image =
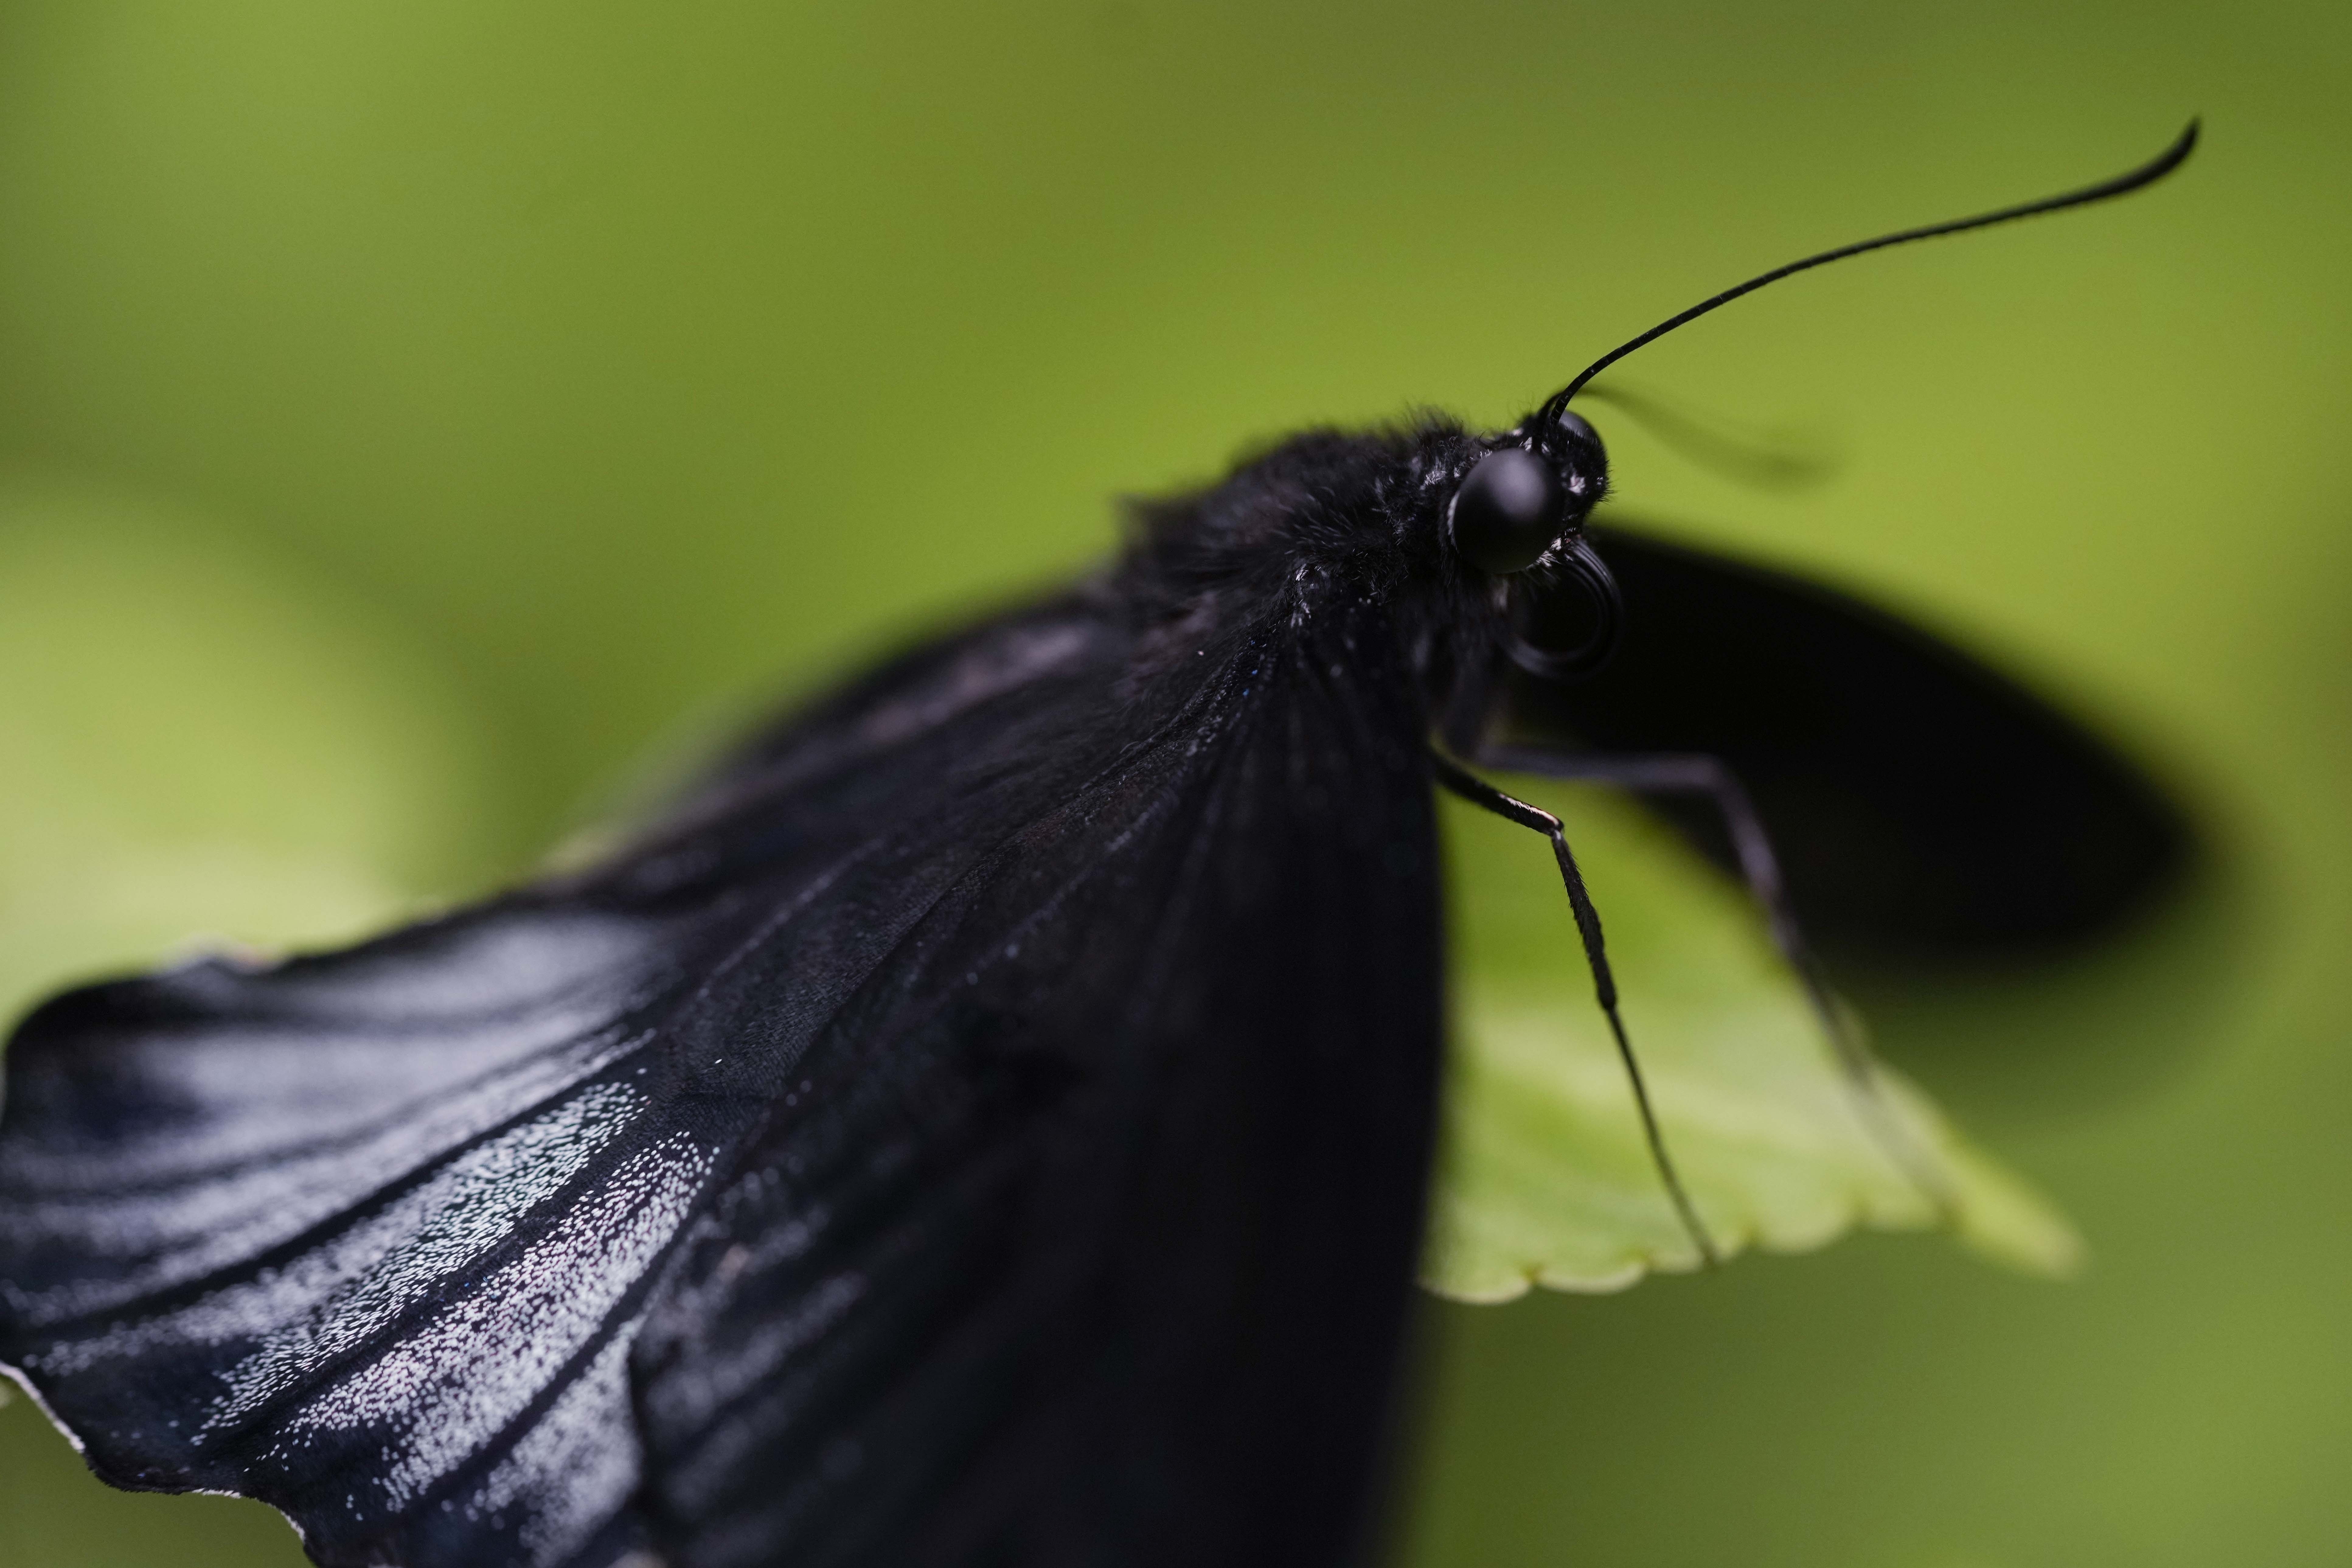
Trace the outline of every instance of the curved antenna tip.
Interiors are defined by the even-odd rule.
[[[2170,148],[2149,166],[2147,176],[2150,180],[2162,177],[2185,161],[2199,143],[2201,134],[2201,115],[2193,115]]]

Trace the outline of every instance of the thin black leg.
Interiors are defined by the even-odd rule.
[[[1483,765],[1568,781],[1603,783],[1643,794],[1686,794],[1706,797],[1721,812],[1743,879],[1763,913],[1775,945],[1801,982],[1876,1141],[1949,1223],[1956,1215],[1957,1203],[1946,1173],[1895,1117],[1882,1087],[1876,1060],[1837,1003],[1793,913],[1776,854],[1751,801],[1737,777],[1720,759],[1707,754],[1601,755],[1499,747],[1482,750],[1475,759]]]
[[[1496,789],[1442,755],[1433,753],[1436,782],[1455,795],[1505,819],[1548,836],[1556,856],[1601,1006],[1606,1017],[1628,1078],[1655,1168],[1681,1220],[1707,1266],[1718,1264],[1721,1257],[1685,1189],[1667,1150],[1638,1063],[1622,1022],[1615,983],[1607,960],[1601,927],[1559,818]]]

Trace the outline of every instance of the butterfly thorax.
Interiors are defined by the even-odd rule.
[[[1309,430],[1242,459],[1223,479],[1200,489],[1131,504],[1128,544],[1108,584],[1134,621],[1140,665],[1156,667],[1287,626],[1297,629],[1341,606],[1379,605],[1432,710],[1444,707],[1463,671],[1490,665],[1504,632],[1495,579],[1461,560],[1448,542],[1448,510],[1465,473],[1507,437],[1481,437],[1438,416],[1408,426],[1366,432]]]

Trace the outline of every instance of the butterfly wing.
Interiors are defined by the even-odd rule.
[[[2180,813],[2134,767],[2087,730],[2006,677],[1918,628],[1851,596],[1801,578],[1619,528],[1593,528],[1591,536],[1625,596],[1622,639],[1607,667],[1577,683],[1545,683],[1513,674],[1504,703],[1513,741],[1623,752],[1707,752],[1725,759],[1748,789],[1784,864],[1792,901],[1816,938],[1861,955],[1922,957],[2032,952],[2087,939],[2145,905],[2183,868],[2191,837]],[[1658,806],[1726,865],[1731,858],[1719,824],[1705,806],[1666,799]]]
[[[647,1549],[671,1563],[1340,1562],[1357,1542],[1420,1231],[1439,1031],[1434,852],[1419,718],[1377,610],[1251,629],[1182,660],[1144,657],[1111,615],[1072,600],[920,651],[743,751],[648,840],[605,866],[354,950],[253,973],[215,963],[68,994],[29,1018],[12,1047],[0,1148],[0,1359],[15,1365],[118,1484],[243,1491],[285,1510],[322,1563],[603,1564]]]

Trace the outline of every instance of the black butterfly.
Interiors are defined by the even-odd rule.
[[[1444,966],[1433,780],[1549,837],[1613,1026],[1601,931],[1557,821],[1473,776],[1479,763],[1677,795],[1696,837],[1746,874],[1804,973],[1791,905],[1829,935],[1934,945],[2042,943],[2099,929],[2165,879],[2187,847],[2173,811],[2095,742],[1967,658],[1826,589],[1585,521],[1607,485],[1602,445],[1568,399],[1623,352],[1754,287],[1841,254],[2119,195],[2185,159],[2196,127],[2155,163],[2087,191],[1806,259],[1706,302],[1609,356],[1512,430],[1300,435],[1200,493],[1143,508],[1118,563],[1065,594],[918,647],[743,744],[639,840],[603,863],[337,953],[256,967],[222,958],[59,995],[26,1018],[10,1047],[0,1138],[0,1354],[116,1485],[246,1493],[284,1510],[331,1565],[1331,1564],[1360,1555],[1419,1240],[1436,1100]]]

